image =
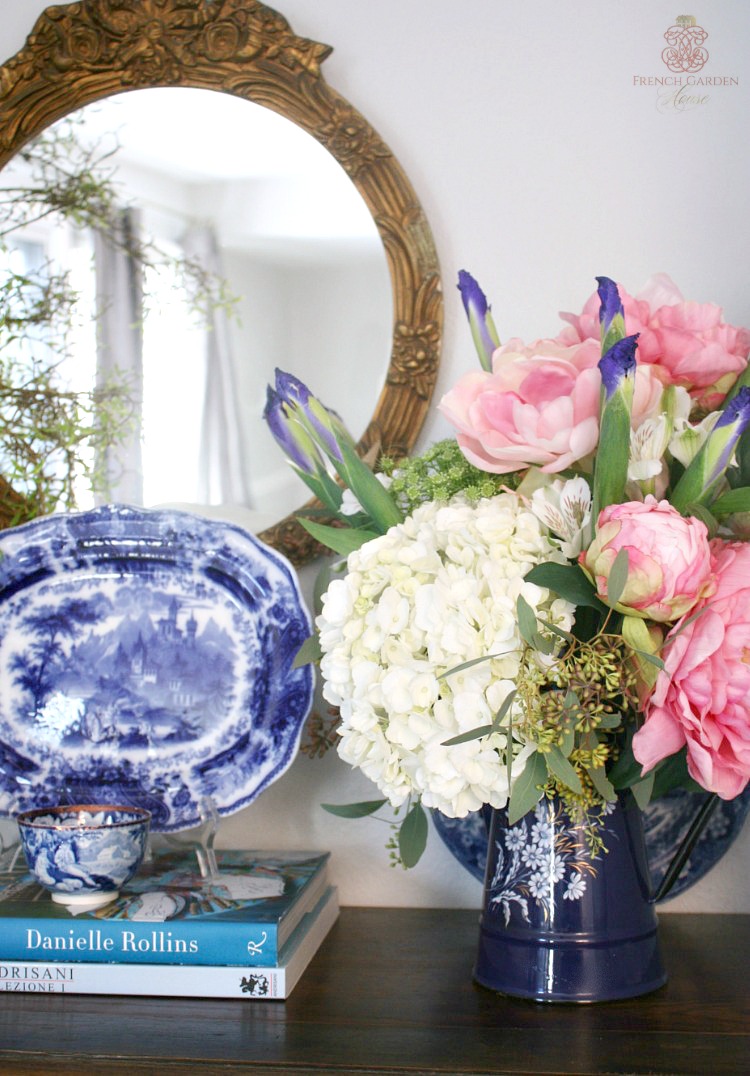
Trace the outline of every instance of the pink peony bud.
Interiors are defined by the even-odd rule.
[[[682,517],[667,501],[658,501],[649,494],[643,502],[632,501],[607,507],[599,515],[594,539],[587,551],[580,555],[579,562],[595,583],[599,596],[606,602],[609,575],[617,554],[624,548],[628,554],[628,579],[616,606],[620,609],[659,622],[674,621],[686,614],[703,598],[712,592],[714,584],[707,528],[699,519]]]

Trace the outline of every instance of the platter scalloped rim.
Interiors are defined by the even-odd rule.
[[[166,832],[193,828],[213,811],[226,816],[249,804],[287,769],[297,753],[302,727],[313,702],[313,668],[292,668],[294,656],[313,628],[293,569],[286,558],[234,524],[177,510],[143,509],[115,503],[85,512],[49,516],[0,533],[0,814],[9,816],[28,808],[70,802],[115,802],[146,807],[152,812],[152,829]]]

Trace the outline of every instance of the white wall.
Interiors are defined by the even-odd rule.
[[[457,269],[470,268],[490,294],[501,335],[540,336],[555,330],[557,310],[576,310],[592,290],[595,275],[610,275],[635,291],[653,271],[669,271],[689,298],[721,302],[729,320],[750,325],[750,282],[746,268],[750,221],[745,199],[750,173],[747,132],[750,38],[750,6],[737,0],[705,0],[690,10],[709,33],[707,74],[739,79],[738,85],[714,85],[689,93],[707,98],[691,107],[659,106],[657,88],[633,80],[669,74],[661,61],[662,35],[680,12],[673,0],[466,0],[378,0],[377,4],[337,0],[279,0],[295,32],[335,46],[324,68],[328,81],[363,112],[393,149],[415,186],[433,228],[444,274],[447,322],[438,396],[475,361],[454,286]],[[377,822],[338,822],[318,809],[319,801],[371,798],[373,788],[330,755],[321,762],[300,757],[289,772],[252,807],[224,823],[221,843],[250,846],[314,846],[331,848],[343,903],[479,906],[480,888],[433,838],[425,862],[412,872],[391,869],[383,847],[389,831]],[[746,827],[728,855],[702,881],[666,907],[670,910],[750,911],[750,827]],[[0,54],[11,55],[22,44],[44,0],[0,0]],[[422,445],[448,431],[434,415],[425,428]]]

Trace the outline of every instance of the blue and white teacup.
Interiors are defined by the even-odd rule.
[[[150,812],[142,808],[110,805],[75,805],[38,808],[22,812],[17,817],[22,845],[30,871],[41,885],[50,891],[53,900],[66,905],[91,908],[108,903],[116,898],[121,887],[134,876],[145,854],[151,817]]]

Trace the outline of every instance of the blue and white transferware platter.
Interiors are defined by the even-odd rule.
[[[677,788],[647,805],[643,818],[645,838],[654,889],[658,887],[701,802],[700,796]],[[671,899],[686,890],[711,870],[722,857],[739,834],[750,809],[750,785],[743,793],[732,801],[720,800],[681,874],[665,899]],[[475,812],[463,818],[452,819],[433,810],[432,819],[438,834],[456,859],[481,882],[484,878],[487,854],[487,831],[482,812]]]
[[[171,832],[200,824],[209,803],[223,816],[248,804],[289,766],[297,751],[301,729],[313,699],[312,667],[292,668],[293,657],[312,629],[293,570],[284,558],[236,526],[186,513],[112,505],[84,513],[50,516],[0,534],[0,814],[12,815],[24,809],[62,803],[106,802],[137,805],[152,811],[152,829]]]

